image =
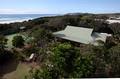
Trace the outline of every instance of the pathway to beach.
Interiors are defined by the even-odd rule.
[[[35,69],[40,67],[34,62],[28,63],[24,62],[20,62],[12,61],[10,62],[3,66],[5,67],[2,67],[2,71],[4,72],[0,72],[2,75],[1,74],[2,79],[24,79],[25,77],[26,76],[27,76],[32,68]]]

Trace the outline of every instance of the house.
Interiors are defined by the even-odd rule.
[[[111,20],[107,19],[109,20],[105,20],[110,24],[115,23],[120,23],[120,20],[112,20],[114,19]]]
[[[115,17],[111,17],[108,19],[113,20],[120,20],[120,17],[117,17],[113,16]]]
[[[93,32],[93,29],[89,28],[78,27],[74,26],[67,26],[65,29],[60,31],[56,32],[53,33],[54,36],[59,38],[71,41],[85,44],[89,44],[98,45],[97,41],[100,40],[104,42],[106,41],[107,36],[112,36],[110,34],[102,33]]]
[[[20,30],[25,30],[27,28],[24,26],[19,27]]]
[[[120,23],[120,17],[110,17],[110,18],[106,20],[109,24],[116,23]]]

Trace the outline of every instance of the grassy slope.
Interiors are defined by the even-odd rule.
[[[25,64],[19,63],[15,71],[12,72],[4,75],[3,79],[5,78],[6,79],[24,79],[25,76],[29,73],[30,67],[29,65]]]

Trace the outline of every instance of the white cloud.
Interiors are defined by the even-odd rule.
[[[37,13],[35,14],[40,13],[42,14],[43,13],[48,13],[48,10],[46,9],[0,9],[0,14],[28,14]]]

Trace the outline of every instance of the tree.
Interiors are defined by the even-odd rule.
[[[48,60],[45,64],[45,65],[42,69],[38,70],[37,70],[33,73],[32,74],[32,78],[37,79],[52,79],[67,78],[76,78],[85,77],[89,76],[92,72],[93,68],[91,60],[92,60],[92,57],[88,56],[84,56],[82,57],[81,53],[80,55],[80,50],[78,48],[74,47],[71,44],[65,43],[61,44],[56,44],[51,50],[51,55]]]
[[[109,57],[109,65],[110,67],[109,72],[109,76],[116,77],[120,77],[120,45],[118,43],[118,45],[113,47],[109,49],[109,55],[108,53]]]
[[[4,54],[5,50],[4,48],[5,48],[6,41],[7,42],[4,36],[0,35],[0,63],[3,62],[3,61],[5,57],[5,52]]]
[[[18,47],[22,47],[24,44],[24,40],[22,36],[14,36],[12,42],[13,46]]]
[[[52,34],[48,31],[44,29],[40,28],[37,28],[33,29],[31,34],[29,35],[35,39],[32,41],[38,45],[36,46],[43,47],[48,44],[48,43],[50,40],[52,36]]]
[[[109,25],[109,26],[113,32],[114,35],[118,34],[119,36],[120,34],[120,23],[113,23]]]
[[[118,41],[119,39],[118,37],[118,40],[116,36],[116,38],[114,37],[107,37],[105,44],[106,48],[108,48],[108,49],[116,45],[118,45],[116,44],[120,42]]]
[[[7,45],[7,40],[4,36],[0,35],[0,65],[1,65],[13,57],[13,55],[10,51],[6,51],[5,48],[6,43]]]
[[[2,35],[0,35],[0,50],[4,50],[5,46],[7,43],[7,39]]]

